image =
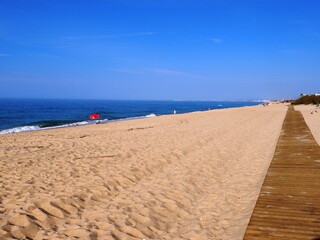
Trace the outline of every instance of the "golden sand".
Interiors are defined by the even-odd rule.
[[[26,237],[33,239],[220,239],[242,239],[275,149],[287,108],[282,105],[272,105],[268,107],[259,106],[164,116],[138,120],[6,135],[0,135],[0,187],[0,239],[22,239]]]
[[[301,111],[306,122],[315,139],[320,146],[320,108],[316,107],[316,105],[298,105],[294,107],[296,110]],[[316,112],[314,111],[316,108]],[[313,112],[312,114],[310,113]]]

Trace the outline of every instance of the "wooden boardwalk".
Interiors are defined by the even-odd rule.
[[[283,124],[282,131],[276,149],[275,154],[265,179],[258,199],[245,234],[244,239],[250,240],[255,239],[286,239],[290,240],[299,239],[320,239],[320,147],[315,140],[304,120],[301,112],[295,110],[290,106]]]

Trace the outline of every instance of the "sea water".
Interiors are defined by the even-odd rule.
[[[214,109],[229,108],[236,107],[251,106],[261,104],[258,102],[227,102],[205,101],[140,101],[118,100],[78,100],[26,99],[0,99],[0,134],[28,131],[51,128],[74,126],[97,123],[98,122],[89,120],[89,115],[93,113],[100,113],[100,123],[112,121],[133,119],[137,118],[152,117],[174,113],[174,110],[177,114]]]

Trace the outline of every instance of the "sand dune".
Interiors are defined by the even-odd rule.
[[[261,106],[219,110],[121,122],[7,135],[0,136],[0,167],[1,171],[0,184],[0,239],[78,239],[242,239],[266,172],[271,161],[287,107],[281,105],[273,105],[269,107]]]
[[[306,122],[315,139],[320,146],[320,127],[319,129],[320,123],[320,108],[317,108],[317,111],[312,114],[311,115],[311,111],[315,109],[317,107],[314,105],[299,105],[295,106],[295,109],[301,111]]]

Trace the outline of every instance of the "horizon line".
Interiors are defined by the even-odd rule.
[[[121,99],[101,98],[52,98],[32,97],[0,97],[0,100],[73,100],[104,101],[162,101],[183,102],[262,102],[267,100],[268,101],[274,101],[286,99],[297,99],[295,98],[289,98],[269,99],[221,99],[170,99]]]

